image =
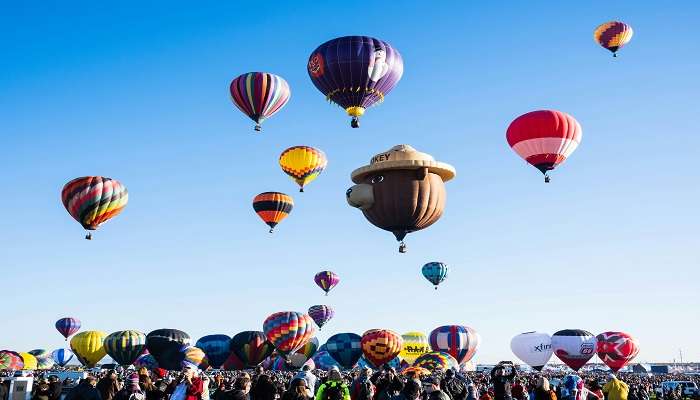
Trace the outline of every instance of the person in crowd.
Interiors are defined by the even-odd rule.
[[[48,378],[50,394],[49,396],[49,400],[60,400],[63,388],[63,385],[56,375],[50,375]]]
[[[352,400],[373,400],[376,392],[376,388],[371,380],[371,370],[367,367],[365,367],[360,370],[359,376],[352,381],[350,391],[350,395]]]
[[[295,375],[294,379],[304,379],[306,383],[306,387],[313,393],[315,393],[317,377],[311,372],[311,367],[308,365],[304,365],[299,373]]]
[[[305,379],[298,377],[294,377],[291,382],[289,389],[285,391],[282,396],[282,400],[313,400],[313,394],[312,390],[308,387],[308,383]]]
[[[511,365],[498,364],[491,371],[491,382],[493,386],[494,400],[512,400],[511,387],[516,375],[516,369]]]
[[[609,380],[602,388],[603,392],[606,396],[607,400],[627,400],[629,392],[629,386],[624,382],[618,379],[614,374],[609,374]]]
[[[450,400],[449,395],[444,392],[440,389],[440,379],[435,376],[431,376],[424,380],[423,388],[426,395],[426,400]]]
[[[466,400],[468,394],[466,385],[460,379],[455,376],[455,371],[452,369],[448,369],[445,374],[444,378],[441,382],[441,390],[450,396],[451,400]],[[520,400],[526,400],[525,398]]]
[[[533,400],[557,400],[556,393],[550,388],[550,384],[548,379],[542,376],[540,376],[537,380],[536,386],[533,392],[534,393]]]
[[[466,400],[479,400],[479,397],[478,390],[475,384],[472,383],[467,386],[467,392],[468,392]]]
[[[394,369],[387,364],[385,364],[382,369],[373,375],[371,379],[376,388],[375,400],[389,400],[400,393],[403,388],[403,382]]]
[[[172,390],[170,400],[201,400],[201,397],[203,389],[203,381],[198,375],[196,367],[192,365],[188,365],[184,367],[178,380],[173,381],[168,391]]]
[[[35,384],[32,390],[32,400],[49,400],[51,393],[48,380],[42,378]]]
[[[392,400],[417,400],[421,397],[422,393],[422,388],[420,382],[416,380],[410,379],[405,383],[399,395],[395,396]]]
[[[511,393],[513,400],[529,400],[529,394],[526,387],[522,383],[519,378],[515,378],[511,387]]]
[[[131,374],[127,379],[122,389],[118,391],[114,397],[114,400],[146,400],[146,395],[141,389],[139,376],[136,374]]]
[[[316,395],[316,400],[351,400],[348,386],[343,381],[342,375],[337,367],[333,367],[329,370],[327,380],[319,388]]]
[[[227,400],[251,400],[250,394],[252,385],[251,377],[247,374],[243,374],[236,379],[233,386],[233,390],[229,392]]]
[[[602,388],[600,384],[597,379],[593,379],[588,386],[588,388],[587,399],[583,399],[586,400],[604,400],[604,395],[602,391]]]
[[[100,393],[96,388],[97,384],[97,378],[91,375],[90,375],[85,378],[81,379],[77,386],[70,390],[67,394],[64,400],[103,400]]]
[[[0,400],[7,400],[9,396],[9,381],[0,381]]]
[[[253,400],[276,400],[278,395],[278,389],[276,385],[268,374],[263,373],[258,376],[255,384],[252,389],[253,395]]]
[[[97,389],[100,393],[102,400],[112,400],[116,394],[121,388],[117,375],[116,371],[112,370],[108,370],[106,374],[101,378],[97,384]]]

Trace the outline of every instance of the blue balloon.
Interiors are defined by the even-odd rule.
[[[431,262],[426,264],[422,268],[422,273],[424,277],[434,285],[436,290],[437,290],[439,284],[447,278],[449,270],[448,266],[444,263],[440,262]]]
[[[206,355],[210,365],[214,368],[219,368],[226,360],[230,354],[229,344],[231,340],[229,336],[221,334],[216,334],[212,335],[208,335],[201,338],[196,342],[195,346],[203,351]]]
[[[354,333],[342,333],[331,336],[325,344],[328,354],[343,367],[347,369],[353,368],[362,355],[361,340],[361,336]]]
[[[68,349],[57,349],[52,352],[52,357],[54,361],[62,367],[63,367],[71,361],[74,355],[72,351]]]
[[[330,355],[327,351],[318,351],[312,358],[315,364],[316,368],[322,370],[327,371],[334,367],[341,368],[342,366],[334,359]]]

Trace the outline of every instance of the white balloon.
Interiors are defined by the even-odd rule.
[[[539,371],[547,364],[553,353],[552,348],[552,339],[549,334],[538,332],[527,332],[514,336],[511,341],[511,350],[518,358],[533,368]]]

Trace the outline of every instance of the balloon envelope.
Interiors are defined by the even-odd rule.
[[[362,337],[354,333],[340,333],[330,337],[327,341],[325,345],[326,350],[333,359],[345,369],[350,369],[354,367],[362,355],[362,347],[361,343]]]
[[[104,343],[104,347],[107,354],[114,359],[114,361],[123,366],[131,365],[143,352],[146,346],[146,335],[140,332],[132,330],[120,331],[112,333],[105,338]]]
[[[450,354],[443,352],[431,352],[424,354],[417,358],[413,365],[415,367],[419,367],[427,369],[431,371],[440,370],[445,371],[452,368],[458,369],[459,365],[455,359]]]
[[[23,370],[36,370],[38,367],[38,362],[36,358],[32,354],[25,352],[20,352],[19,354],[23,361]]]
[[[518,358],[536,370],[541,371],[543,367],[547,364],[553,353],[551,342],[551,336],[545,333],[537,332],[527,332],[514,336],[511,341],[511,350]]]
[[[633,30],[631,26],[621,21],[612,21],[601,24],[594,30],[594,40],[602,47],[612,52],[614,56],[616,56],[616,52],[631,40],[633,34]]]
[[[314,280],[317,286],[319,286],[326,294],[332,289],[339,283],[340,279],[338,275],[331,271],[321,271],[315,275]]]
[[[261,130],[261,124],[265,119],[270,117],[279,111],[290,100],[291,92],[288,84],[282,77],[272,74],[264,72],[249,72],[239,76],[232,81],[229,88],[232,101],[240,111],[256,122],[255,131]]]
[[[584,365],[595,355],[596,345],[596,338],[588,331],[577,329],[568,329],[559,331],[552,335],[551,343],[554,354],[569,367],[576,371]]]
[[[449,271],[447,264],[440,262],[432,262],[425,264],[422,268],[422,272],[423,276],[437,288],[439,284],[447,278]]]
[[[639,346],[637,340],[627,333],[621,332],[604,332],[596,336],[597,343],[596,344],[598,356],[614,373],[626,366],[630,361],[636,357],[639,351]]]
[[[206,355],[210,365],[214,368],[219,368],[227,359],[230,353],[230,343],[231,339],[229,336],[222,334],[216,334],[212,335],[208,335],[201,338],[196,342],[195,347],[202,349]]]
[[[52,352],[51,356],[56,363],[62,367],[66,365],[73,359],[74,355],[72,351],[68,349],[57,349]]]
[[[106,332],[96,331],[84,331],[73,336],[70,342],[70,346],[73,352],[81,363],[86,367],[94,367],[106,354],[104,347],[104,340],[107,336]]]
[[[334,310],[330,306],[324,305],[314,305],[309,308],[308,313],[320,329],[331,319],[334,317]]]
[[[318,369],[327,371],[334,367],[341,368],[343,367],[332,357],[330,355],[327,351],[318,351],[312,358],[317,370]]]
[[[70,336],[76,333],[81,327],[81,323],[79,319],[72,317],[66,317],[60,319],[56,321],[55,326],[58,331],[67,339]]]
[[[263,326],[263,331],[268,339],[275,347],[280,354],[285,355],[292,353],[303,346],[314,336],[315,332],[314,321],[306,314],[292,311],[276,312],[265,319]]]
[[[283,151],[279,158],[279,164],[283,171],[300,186],[300,191],[303,191],[303,187],[315,179],[325,168],[327,164],[327,159],[325,153],[319,149],[308,146],[294,146]]]
[[[253,368],[260,364],[273,353],[274,347],[267,339],[264,333],[259,331],[245,331],[237,334],[230,340],[229,348],[232,354],[235,354],[236,360],[231,360],[231,366],[235,368],[238,365],[236,361],[240,361],[243,365],[242,369],[246,367]]]
[[[258,216],[270,227],[270,233],[272,233],[274,229],[281,221],[287,217],[292,210],[294,205],[292,197],[280,192],[264,192],[254,197],[253,202],[253,207]]]
[[[146,337],[146,347],[151,355],[155,358],[161,368],[172,370],[180,369],[180,364],[182,360],[180,351],[183,346],[189,346],[191,342],[190,336],[185,332],[175,329],[158,329],[149,333]]]
[[[24,363],[23,359],[19,353],[13,351],[7,350],[0,350],[0,370],[22,370],[24,367]]]
[[[418,357],[430,351],[428,338],[423,332],[409,332],[402,335],[403,343],[402,349],[399,356],[409,364],[413,364]]]
[[[430,344],[433,351],[439,351],[447,353],[457,360],[458,364],[469,361],[477,351],[480,340],[478,333],[473,328],[459,325],[451,325],[447,326],[442,326],[435,329],[430,333]]]
[[[133,363],[134,367],[138,369],[143,367],[149,370],[152,370],[159,367],[157,362],[155,358],[154,358],[152,354],[143,354],[137,358]]]
[[[362,351],[365,358],[374,366],[379,367],[397,357],[401,350],[403,345],[403,341],[400,335],[390,330],[380,329],[373,329],[365,332],[362,337],[361,342]]]
[[[110,178],[99,176],[88,176],[74,179],[65,185],[61,195],[64,206],[71,216],[87,230],[95,230],[108,220],[122,212],[128,201],[128,192],[125,186],[118,181]]]

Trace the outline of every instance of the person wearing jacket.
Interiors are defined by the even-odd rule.
[[[537,381],[537,385],[534,391],[534,400],[557,400],[557,397],[555,393],[550,387],[549,381],[544,377],[540,376]]]
[[[394,369],[387,364],[385,364],[382,371],[376,372],[371,378],[371,382],[376,386],[376,393],[375,400],[388,400],[400,393],[404,385],[403,381],[396,373]]]
[[[376,389],[374,385],[371,381],[371,371],[368,367],[364,367],[360,372],[359,376],[352,382],[351,387],[351,400],[371,400],[375,398]]]
[[[49,400],[60,400],[63,388],[63,385],[56,375],[50,375],[48,379],[49,381],[49,387],[50,393]]]
[[[186,365],[183,369],[179,380],[173,382],[173,383],[169,389],[171,392],[170,400],[201,400],[201,396],[203,392],[203,381],[198,375],[196,369],[193,365]]]
[[[118,381],[116,372],[113,370],[109,370],[104,377],[99,380],[96,387],[100,393],[102,400],[112,400],[116,393],[122,388]]]
[[[313,400],[313,392],[308,388],[306,379],[301,378],[294,378],[291,382],[290,387],[282,396],[281,400]]]
[[[512,383],[516,376],[516,371],[513,365],[509,366],[510,372],[506,373],[504,364],[500,364],[491,369],[491,383],[493,384],[494,396],[494,400],[512,400],[512,396],[511,391]]]
[[[142,390],[140,386],[139,376],[136,374],[131,374],[127,380],[123,388],[114,396],[114,400],[146,400],[146,395]]]
[[[441,390],[448,394],[452,400],[466,400],[468,394],[466,385],[459,379],[455,375],[454,370],[448,369],[445,374],[445,378],[441,382]]]
[[[102,400],[100,393],[96,388],[97,380],[94,376],[89,376],[79,381],[78,385],[69,391],[64,400]]]
[[[332,367],[329,371],[326,382],[320,386],[316,395],[316,400],[351,400],[348,386],[343,381],[341,373],[337,367]],[[334,392],[338,393],[338,398],[326,398],[329,394]]]
[[[606,395],[607,400],[628,400],[629,389],[628,385],[624,382],[618,379],[614,374],[609,375],[610,380],[604,385],[602,390]]]
[[[426,400],[450,400],[449,395],[444,392],[440,389],[440,379],[436,377],[428,377],[424,382],[424,388],[427,395]]]

